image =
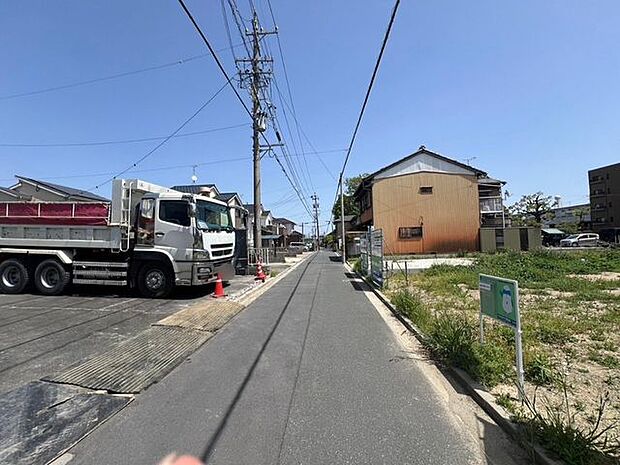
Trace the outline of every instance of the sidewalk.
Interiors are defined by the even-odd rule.
[[[330,259],[327,253],[320,253],[291,273],[235,318],[186,362],[62,457],[56,463],[85,464],[156,464],[160,458],[172,451],[202,455],[208,453],[210,464],[274,464],[279,463],[330,464],[444,464],[483,463],[478,446],[461,428],[459,423],[415,363],[407,363],[402,348],[367,298],[345,275],[341,264]]]

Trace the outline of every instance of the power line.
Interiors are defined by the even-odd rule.
[[[120,78],[163,69],[180,65],[209,56],[209,54],[200,54],[179,59],[171,62],[138,69],[90,79],[36,90],[0,96],[0,100],[6,100],[29,96],[78,87],[96,83]],[[240,43],[226,48],[219,49],[218,51],[223,51],[244,45]]]
[[[194,163],[178,165],[169,165],[143,169],[132,169],[126,172],[135,173],[141,173],[162,171],[166,171],[176,169],[189,168],[226,163],[238,162],[252,160],[252,157],[245,156],[219,160],[215,160],[206,162]],[[93,178],[113,175],[117,172],[101,172],[97,173],[93,173],[73,175],[54,176],[50,176],[39,178],[41,180],[47,180],[72,179]],[[327,150],[318,153],[330,153],[345,152],[347,149],[338,149],[336,150]],[[9,182],[14,181],[14,178],[1,178],[0,182]],[[316,154],[308,152],[306,155],[314,155]]]
[[[231,79],[222,64],[216,52],[191,13],[185,4],[184,0],[178,0],[179,3],[187,16],[209,50],[219,69],[226,78],[226,82],[231,88],[247,113],[253,121],[253,115],[252,113],[235,87],[231,84]],[[274,157],[281,168],[287,179],[293,188],[298,194],[300,200],[306,209],[310,214],[310,211],[303,197],[299,192],[299,191],[292,181],[278,157],[274,151]],[[268,145],[270,143],[262,132],[261,135]]]
[[[291,112],[296,124],[297,135],[299,140],[301,152],[303,149],[303,144],[300,132],[300,125],[297,116],[297,114],[292,95],[291,87],[283,51],[279,34],[276,34],[276,39],[278,46],[279,53],[283,69],[288,93],[289,98],[291,105]],[[271,0],[267,0],[269,11],[275,28],[278,29],[276,21],[271,2]],[[307,161],[304,157],[305,168],[309,172]],[[278,93],[280,94],[279,88],[275,79],[274,80]]]
[[[343,264],[346,260],[346,240],[344,228],[344,195],[343,176],[363,117],[382,59],[392,28],[400,4],[400,0],[396,0],[392,12],[373,71],[354,130],[352,136],[339,177],[338,185],[333,205],[335,205],[338,198],[338,190],[340,190],[341,209],[340,213],[342,241],[342,256]],[[333,207],[330,220],[333,219]]]
[[[96,189],[110,182],[135,167],[149,157],[156,151],[170,140],[190,122],[206,107],[231,83],[228,81],[197,110],[188,118],[174,131],[152,149],[133,163],[132,165],[118,173],[104,182],[99,184],[93,188]]]
[[[41,143],[37,144],[31,143],[0,143],[0,147],[19,147],[28,148],[51,147],[74,147],[97,146],[114,145],[136,143],[144,142],[167,139],[170,136],[157,136],[153,137],[118,140],[96,141],[90,142],[56,143]],[[173,135],[173,138],[189,137],[227,130],[248,126],[251,124],[249,122],[235,125],[209,129]]]
[[[232,84],[232,80],[223,66],[216,52],[187,7],[184,2],[184,0],[178,0],[179,3],[187,16],[209,50],[210,54],[215,61],[219,69],[226,78],[226,85],[230,86],[237,98],[244,108],[247,114],[252,118],[252,113],[237,90]]]
[[[396,0],[390,19],[388,26],[383,39],[379,55],[378,55],[371,78],[362,106],[348,149],[340,175],[340,182],[342,181],[342,177],[346,168],[351,152],[353,146],[361,123],[378,71],[392,28],[397,12],[398,8],[400,4],[400,0]]]

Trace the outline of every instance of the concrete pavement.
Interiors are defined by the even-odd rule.
[[[176,451],[206,457],[210,464],[260,464],[291,463],[326,464],[371,463],[444,464],[493,463],[442,398],[417,364],[403,358],[403,348],[362,291],[344,273],[343,266],[322,252],[300,266],[231,321],[186,362],[59,459],[62,464],[156,464],[167,452]]]

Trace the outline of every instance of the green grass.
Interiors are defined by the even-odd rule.
[[[564,292],[580,292],[579,300],[620,300],[616,297],[599,291],[620,287],[620,280],[602,281],[590,281],[566,275],[595,274],[605,271],[620,272],[620,250],[609,251],[559,252],[538,251],[534,252],[506,252],[494,254],[480,254],[476,256],[474,265],[467,266],[436,265],[418,276],[416,281],[423,289],[443,294],[453,293],[457,285],[463,283],[473,290],[478,287],[478,273],[488,274],[518,280],[521,287],[535,290],[552,289]]]

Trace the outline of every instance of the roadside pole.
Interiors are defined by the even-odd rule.
[[[345,232],[344,227],[345,229],[344,212],[344,199],[343,188],[342,175],[340,178],[340,202],[341,212],[340,216],[341,224],[341,230],[342,252],[342,262],[346,264],[346,249]]]

